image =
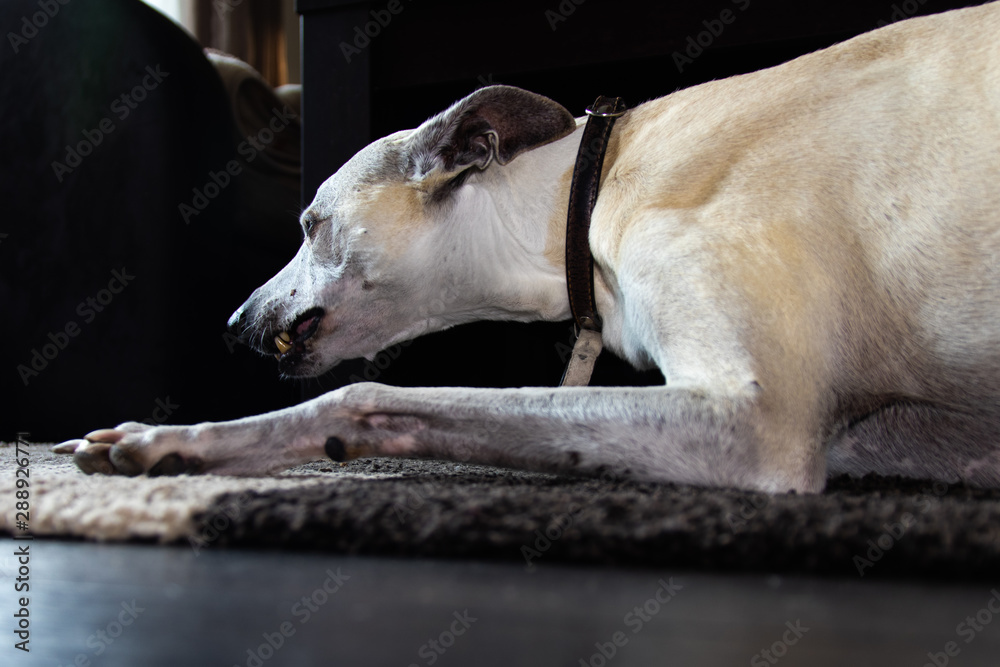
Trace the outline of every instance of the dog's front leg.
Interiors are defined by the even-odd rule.
[[[535,471],[590,475],[660,482],[681,482],[711,486],[731,486],[772,491],[820,491],[825,484],[825,462],[819,438],[768,427],[773,422],[761,416],[759,387],[753,383],[740,395],[717,395],[710,391],[665,387],[627,388],[623,387],[488,389],[404,389],[369,384],[353,386],[352,409],[358,414],[357,429],[343,435],[333,434],[325,449],[332,458],[352,459],[373,456],[413,456],[515,467]]]
[[[768,429],[760,421],[754,387],[741,396],[714,396],[708,392],[666,387],[526,389],[400,388],[367,383],[352,385],[288,409],[236,421],[188,426],[152,427],[129,425],[92,434],[89,440],[64,443],[56,451],[74,452],[79,466],[87,472],[171,474],[194,472],[246,475],[278,471],[303,462],[328,457],[339,460],[379,456],[422,457],[500,465],[539,471],[592,475],[609,474],[623,478],[763,489],[812,491],[822,488],[825,471],[819,448],[806,437],[785,442],[766,436]]]

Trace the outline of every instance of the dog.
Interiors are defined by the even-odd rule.
[[[605,346],[638,368],[659,367],[667,381],[662,387],[400,388],[358,382],[287,409],[234,421],[186,426],[121,425],[55,446],[87,473],[257,475],[328,457],[338,461],[380,456],[452,459],[540,471],[779,492],[820,492],[829,474],[879,474],[1000,486],[1000,32],[1000,2],[890,25],[774,68],[699,85],[637,106],[619,119],[610,137],[589,237]],[[364,148],[324,183],[300,218],[304,242],[291,262],[250,296],[229,322],[230,329],[263,354],[276,355],[282,376],[319,375],[344,359],[365,357],[417,336],[475,320],[554,321],[569,319],[564,253],[567,201],[584,122],[550,99],[514,87],[482,87],[414,130],[397,132]]]

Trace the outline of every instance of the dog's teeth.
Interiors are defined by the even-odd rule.
[[[280,353],[284,353],[288,351],[292,348],[291,338],[289,334],[283,331],[277,336],[275,336],[274,341]]]

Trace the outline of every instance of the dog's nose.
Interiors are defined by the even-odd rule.
[[[240,306],[231,316],[228,321],[227,326],[228,332],[237,338],[241,343],[248,344],[249,340],[249,328],[247,325],[248,316],[247,315],[247,302]]]

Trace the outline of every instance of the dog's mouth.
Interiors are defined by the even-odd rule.
[[[315,334],[326,311],[319,307],[315,307],[305,311],[295,318],[287,330],[281,332],[274,337],[274,344],[277,349],[275,356],[281,367],[288,367],[297,363],[306,352],[305,343]]]

